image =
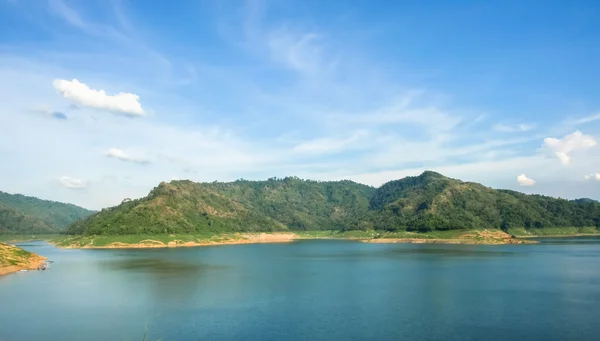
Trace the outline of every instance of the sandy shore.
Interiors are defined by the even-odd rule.
[[[188,241],[174,240],[167,243],[150,239],[143,240],[138,243],[128,244],[130,243],[115,242],[101,246],[96,246],[92,244],[82,245],[58,246],[64,248],[86,248],[103,249],[126,248],[161,248],[184,247],[212,246],[221,245],[251,244],[268,243],[288,243],[296,240],[301,239],[297,234],[293,233],[282,232],[280,233],[241,233],[234,236],[226,236],[213,239],[198,241]]]
[[[487,245],[510,244],[530,244],[537,243],[536,241],[526,240],[515,238],[508,234],[502,231],[495,231],[483,230],[481,231],[474,231],[458,236],[458,238],[443,239],[429,238],[379,238],[362,240],[363,242],[374,243],[402,243],[423,244],[427,243],[438,244],[470,244]]]
[[[497,240],[487,240],[465,239],[437,239],[429,238],[431,239],[419,238],[381,238],[377,239],[365,239],[360,241],[370,243],[396,243],[419,244],[458,244],[481,245],[490,245],[513,244],[534,244],[538,242],[533,241],[516,239],[516,238]]]
[[[525,244],[538,243],[535,241],[513,238],[509,235],[500,231],[490,231],[485,230],[467,233],[452,239],[432,238],[366,238],[330,236],[310,236],[289,232],[259,233],[242,233],[217,236],[210,239],[192,241],[172,240],[167,243],[152,239],[146,239],[136,243],[113,242],[105,245],[94,245],[94,239],[91,239],[84,244],[79,243],[75,240],[72,245],[58,245],[63,248],[114,249],[118,248],[122,249],[190,247],[244,244],[271,243],[288,243],[300,240],[323,239],[352,240],[368,243],[400,243],[423,244],[427,243],[440,244],[483,244],[487,245],[506,244]]]
[[[1,243],[0,246],[0,258],[2,258],[2,262],[0,264],[0,275],[4,275],[22,270],[37,270],[47,258],[33,253],[29,253],[25,256],[18,255],[15,250],[22,250],[15,246]]]

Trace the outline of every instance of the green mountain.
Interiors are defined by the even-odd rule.
[[[370,213],[357,224],[360,229],[375,229],[392,231],[401,230],[429,231],[436,230],[497,228],[506,231],[511,228],[586,227],[600,227],[600,203],[592,200],[567,200],[538,195],[530,195],[508,190],[496,190],[479,184],[452,179],[431,171],[427,171],[419,176],[405,178],[387,183],[377,189],[370,201]]]
[[[293,177],[263,181],[237,181],[229,183],[197,183],[186,181],[163,182],[142,199],[124,201],[121,205],[103,210],[71,225],[68,231],[72,233],[95,234],[143,234],[209,232],[340,230],[430,231],[435,230],[500,228],[506,231],[510,228],[591,227],[600,226],[600,203],[592,200],[566,200],[537,195],[526,195],[515,191],[491,189],[480,184],[452,179],[428,170],[421,175],[389,182],[377,189],[350,181],[322,182],[303,180]]]
[[[118,206],[106,209],[72,225],[69,229],[70,233],[104,234],[176,233],[308,230],[325,230],[340,229],[351,224],[367,213],[369,205],[369,198],[376,189],[350,181],[322,182],[303,180],[293,177],[288,177],[283,179],[272,178],[266,181],[251,181],[241,180],[229,183],[196,183],[189,181],[173,181],[169,183],[162,183],[151,191],[146,198],[125,201]]]
[[[19,194],[9,194],[4,192],[0,192],[0,234],[9,233],[56,233],[65,230],[69,225],[78,220],[86,217],[94,212],[74,205],[40,199]]]

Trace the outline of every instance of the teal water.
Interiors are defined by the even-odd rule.
[[[169,249],[123,250],[64,250],[39,242],[21,244],[23,248],[48,257],[54,261],[50,270],[19,273],[0,277],[0,341],[73,340],[142,340],[146,324],[149,340],[392,340],[596,340],[600,334],[600,238],[560,239],[544,239],[542,244],[490,246],[446,245],[372,244],[341,241],[306,241],[289,244],[265,244]]]

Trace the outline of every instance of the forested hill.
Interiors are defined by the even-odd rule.
[[[498,228],[506,231],[510,228],[584,227],[600,227],[600,203],[590,199],[567,200],[538,195],[530,195],[508,190],[496,190],[477,183],[466,182],[446,177],[438,173],[428,171],[418,176],[405,178],[389,182],[377,189],[370,201],[370,211],[367,217],[359,222],[359,228],[366,229],[427,231],[445,229],[469,229]]]
[[[76,221],[86,217],[94,212],[74,205],[40,199],[19,194],[9,194],[4,192],[0,192],[0,233],[56,233],[64,230],[71,224]]]
[[[600,227],[600,203],[589,199],[572,201],[537,195],[527,195],[513,191],[492,189],[479,184],[452,179],[428,170],[421,175],[389,182],[377,189],[350,181],[322,182],[303,180],[293,177],[263,181],[239,181],[228,183],[196,183],[189,181],[174,181],[158,185],[145,198],[123,202],[120,206],[105,209],[69,227],[70,233],[105,234],[176,233],[207,232],[370,229],[393,231],[403,230],[422,231],[458,229],[513,228],[582,227]]]
[[[283,179],[270,179],[266,181],[249,181],[243,180],[227,183],[197,183],[189,181],[173,181],[169,183],[162,183],[151,191],[147,197],[135,200],[125,201],[120,206],[104,209],[100,212],[72,225],[68,231],[74,233],[99,234],[179,233],[206,232],[312,230],[324,230],[341,229],[354,223],[368,212],[369,200],[376,188],[349,181],[323,182],[304,180],[294,177],[288,177]]]

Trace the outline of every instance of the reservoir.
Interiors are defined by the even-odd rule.
[[[43,242],[19,243],[22,248],[47,257],[53,262],[49,270],[22,272],[0,277],[0,341],[70,341],[142,340],[146,332],[148,341],[164,340],[485,340],[594,340],[600,335],[600,237],[548,238],[535,245],[498,245],[372,244],[349,241],[322,240],[302,241],[286,244],[262,244],[160,249],[60,249]]]

